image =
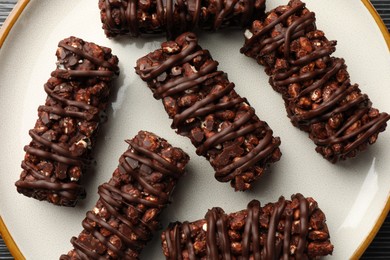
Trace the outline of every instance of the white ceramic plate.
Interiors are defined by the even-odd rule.
[[[22,253],[28,259],[56,259],[71,249],[70,238],[79,234],[86,211],[92,208],[97,199],[97,186],[110,178],[120,156],[127,146],[123,140],[133,137],[140,129],[152,131],[164,137],[174,145],[181,147],[192,156],[187,175],[181,180],[174,194],[174,201],[163,215],[163,225],[176,220],[195,220],[203,217],[209,207],[220,206],[228,213],[243,209],[251,199],[259,199],[263,204],[276,201],[280,195],[287,196],[299,192],[315,198],[327,216],[332,241],[335,246],[333,259],[346,259],[351,257],[373,228],[384,209],[389,198],[390,184],[390,164],[388,159],[390,151],[390,130],[380,135],[378,142],[356,158],[336,165],[329,163],[314,151],[315,146],[305,133],[292,126],[287,117],[281,97],[271,89],[263,69],[252,60],[238,53],[243,41],[242,32],[226,30],[218,34],[202,33],[200,37],[200,45],[210,50],[214,58],[220,62],[220,68],[228,73],[230,80],[236,83],[237,92],[246,97],[255,108],[260,118],[268,122],[276,136],[281,136],[283,156],[248,193],[235,193],[229,185],[217,182],[213,176],[213,170],[207,161],[194,153],[194,148],[187,139],[176,135],[160,101],[155,101],[145,83],[140,80],[133,70],[136,59],[159,47],[163,38],[131,39],[126,37],[116,40],[108,40],[102,32],[97,1],[89,0],[48,1],[30,1],[12,29],[0,51],[0,142],[1,146],[0,167],[0,212],[4,222]],[[113,95],[113,102],[108,112],[109,121],[103,127],[95,155],[97,163],[94,172],[83,178],[89,196],[74,208],[57,207],[50,204],[27,198],[17,193],[14,184],[20,173],[20,163],[24,155],[23,146],[29,142],[28,130],[33,127],[37,116],[36,108],[44,102],[46,95],[42,87],[55,67],[55,53],[58,41],[70,35],[74,35],[101,45],[111,47],[120,60],[121,75],[116,82],[117,89]],[[317,24],[329,38],[338,40],[337,56],[345,58],[353,81],[359,83],[362,91],[368,93],[374,105],[382,111],[390,111],[390,55],[382,34],[368,11],[360,1],[329,1],[308,1],[307,6],[317,14]],[[143,259],[163,259],[157,234],[143,254]],[[268,9],[288,1],[269,1]]]

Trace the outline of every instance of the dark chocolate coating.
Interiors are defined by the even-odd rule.
[[[263,20],[255,21],[246,33],[246,40],[241,52],[248,56],[253,58],[266,67],[266,71],[270,76],[270,82],[273,88],[283,96],[288,116],[294,125],[307,132],[317,146],[316,151],[323,155],[323,157],[334,163],[356,155],[360,151],[365,150],[368,145],[375,143],[379,133],[385,130],[390,115],[383,113],[372,107],[372,103],[367,95],[362,93],[357,84],[351,84],[347,68],[343,59],[330,56],[336,49],[336,41],[331,41],[326,38],[324,33],[316,28],[315,19],[315,14],[307,9],[304,3],[298,0],[291,0],[287,6],[280,6],[269,12]]]
[[[206,259],[215,260],[222,259],[226,260],[235,259],[315,259],[332,253],[334,247],[329,240],[329,234],[324,213],[318,207],[317,202],[311,198],[305,198],[300,193],[292,196],[290,201],[281,197],[277,203],[270,203],[261,208],[259,201],[254,200],[249,203],[247,209],[227,215],[222,209],[217,207],[209,210],[204,219],[192,222],[172,223],[162,234],[162,245],[164,254],[167,259],[175,260],[180,259]]]
[[[112,79],[119,73],[117,57],[111,54],[111,49],[89,43],[75,37],[70,37],[59,42],[57,52],[57,69],[52,72],[52,76],[44,86],[47,97],[45,104],[38,108],[38,119],[34,128],[28,132],[32,139],[30,144],[24,147],[26,154],[22,164],[23,170],[19,179],[16,183],[18,192],[30,197],[40,200],[46,200],[57,205],[74,206],[79,198],[85,198],[85,190],[79,183],[79,179],[90,163],[90,152],[94,145],[100,122],[100,115],[107,105],[110,92]]]
[[[98,190],[99,198],[94,209],[88,212],[82,224],[84,229],[79,236],[71,239],[74,248],[66,255],[62,255],[60,259],[64,260],[95,259],[139,259],[139,255],[160,225],[158,218],[160,213],[169,203],[172,192],[179,179],[184,173],[184,168],[189,160],[188,155],[179,148],[172,147],[166,140],[146,131],[140,131],[133,139],[128,141],[130,148],[119,158],[119,166],[114,172],[110,181],[99,186]]]
[[[215,178],[222,182],[229,182],[237,190],[245,190],[251,188],[251,183],[261,176],[268,164],[278,161],[281,155],[279,148],[280,142],[279,138],[273,137],[273,133],[269,126],[255,115],[255,111],[248,103],[246,99],[239,96],[234,90],[234,84],[228,80],[227,75],[221,71],[217,71],[217,62],[212,59],[208,51],[203,49],[198,45],[197,38],[194,33],[185,33],[178,37],[175,42],[171,41],[162,44],[162,49],[157,50],[138,60],[136,71],[153,92],[156,99],[162,99],[166,110],[173,121],[172,126],[179,134],[189,137],[196,148],[197,154],[204,156],[208,159],[215,170]]]
[[[264,14],[265,4],[265,0],[210,0],[206,1],[196,0],[182,1],[164,0],[99,0],[99,6],[104,32],[109,37],[113,37],[117,35],[129,34],[132,36],[137,36],[141,34],[153,34],[166,33],[168,38],[172,38],[184,32],[193,30],[199,28],[209,30],[216,30],[222,27],[243,27]]]

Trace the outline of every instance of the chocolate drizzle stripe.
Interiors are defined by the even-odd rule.
[[[52,152],[45,151],[31,146],[26,145],[24,148],[24,151],[30,154],[46,159],[62,163],[69,165],[83,166],[83,164],[81,160],[78,160],[70,158],[57,154],[55,154]]]
[[[121,18],[122,22],[123,20],[123,28],[130,31],[130,34],[134,34],[134,29],[132,27],[132,22],[130,18],[131,11],[131,7],[130,4],[127,4],[126,9],[122,6],[120,8],[122,17]],[[119,31],[118,29],[117,31]]]
[[[133,241],[129,238],[123,234],[117,229],[113,227],[106,222],[101,218],[97,216],[90,211],[87,214],[87,218],[92,221],[97,223],[101,228],[104,228],[108,230],[113,234],[114,234],[120,238],[123,243],[127,246],[125,247],[131,247],[135,246],[136,242]],[[118,254],[120,257],[124,257],[124,253],[120,249],[116,247],[112,244],[103,236],[99,233],[99,235],[101,235],[102,240],[101,240],[97,237],[100,241],[106,245],[106,247]]]
[[[279,23],[285,20],[290,16],[299,10],[304,8],[306,4],[302,3],[294,7],[287,11],[278,18],[266,26],[259,32],[253,35],[245,44],[240,50],[241,53],[247,52],[255,42],[264,35],[270,31]]]
[[[177,9],[179,13],[179,20],[180,18],[179,25],[179,31],[189,31],[185,28],[187,27],[186,22],[186,18],[187,14],[185,10],[186,8],[186,2],[185,2],[182,0],[177,0]],[[177,23],[176,24],[177,26]]]
[[[290,117],[291,121],[298,122],[301,124],[305,122],[304,121],[321,116],[321,115],[324,116],[327,111],[332,110],[328,113],[329,117],[333,114],[338,113],[343,111],[337,105],[342,99],[356,89],[356,88],[352,86],[348,86],[350,82],[346,82],[331,95],[327,101],[323,101],[317,108],[312,110],[306,111],[302,114],[292,114]],[[294,98],[291,102],[297,102]],[[314,121],[309,121],[307,122],[311,123]],[[357,104],[362,101],[356,100],[359,101]],[[324,117],[320,119],[325,119]]]
[[[23,188],[33,190],[35,189],[44,190],[48,192],[56,192],[60,194],[60,195],[69,199],[76,199],[78,195],[84,193],[84,188],[76,183],[72,182],[68,183],[58,183],[50,182],[47,180],[37,180],[33,182],[18,180],[15,185],[19,188]]]
[[[152,194],[156,196],[159,196],[159,198],[157,201],[160,205],[164,205],[168,203],[169,201],[169,196],[166,194],[162,193],[157,189],[156,189],[151,185],[143,178],[138,175],[135,174],[135,172],[130,172],[130,176],[131,174],[135,179],[139,180],[138,181],[145,190]],[[140,171],[139,169],[140,173],[144,173],[141,169]]]
[[[360,118],[366,113],[367,113],[369,109],[368,107],[364,107],[360,109],[359,109],[355,112],[353,116],[349,117],[348,119],[342,127],[334,134],[330,136],[329,141],[332,140],[341,135]]]
[[[155,201],[157,207],[159,204],[163,205],[167,203],[168,201],[168,197],[167,195],[160,192],[152,186],[142,177],[142,173],[146,173],[142,170],[142,168],[138,169],[138,171],[134,171],[131,167],[126,161],[127,160],[123,160],[120,165],[126,172],[128,174],[136,180],[137,180],[140,185],[148,192],[157,196],[160,196],[159,200]],[[135,153],[128,153],[133,157],[130,157],[141,162],[143,158],[134,154]],[[145,161],[148,162],[150,161]]]
[[[62,186],[58,183],[53,182],[50,178],[46,177],[33,168],[27,163],[24,160],[21,165],[23,169],[29,172],[36,179],[40,182],[34,186],[29,184],[33,182],[19,180],[14,184],[19,188],[24,188],[32,190],[36,188],[42,189],[48,191],[57,191],[60,195],[65,197],[69,199],[77,199],[77,194],[85,194],[85,191],[83,187],[74,182],[67,183],[69,185]]]
[[[206,106],[200,108],[195,111],[192,115],[193,117],[204,116],[212,112],[217,111],[225,110],[229,108],[233,107],[240,103],[245,102],[246,102],[246,99],[244,98],[237,98],[230,101],[223,103],[214,104],[210,104]]]
[[[84,58],[99,66],[105,67],[115,72],[116,73],[118,73],[119,69],[118,66],[109,62],[108,61],[99,59],[91,55],[85,51],[78,48],[76,48],[67,44],[63,42],[61,42],[57,45],[69,51],[74,53],[79,56]]]
[[[51,76],[61,78],[67,79],[78,78],[87,77],[85,78],[92,77],[113,77],[115,72],[103,70],[86,70],[88,71],[80,70],[69,70],[57,69],[51,73]]]
[[[32,138],[32,139],[41,144],[45,146],[49,147],[55,152],[61,155],[70,159],[76,160],[82,163],[82,159],[71,155],[71,153],[67,150],[60,146],[54,143],[49,141],[35,133],[33,130],[29,130],[29,134]]]
[[[284,80],[288,78],[294,74],[300,71],[300,67],[296,66],[291,68],[288,71],[284,72],[280,72],[272,76],[272,82],[282,80]]]
[[[156,0],[157,8],[156,12],[158,21],[162,24],[165,24],[165,19],[164,21],[165,13],[165,9],[163,4],[163,0]]]
[[[329,46],[323,46],[323,48],[316,49],[311,53],[307,55],[296,60],[289,60],[290,63],[295,66],[300,66],[297,68],[299,68],[308,64],[318,59],[323,58],[330,55],[331,54],[336,50],[335,46],[335,42],[330,42],[331,45]]]
[[[283,33],[279,35],[272,38],[265,39],[259,46],[255,46],[254,48],[258,51],[260,55],[266,55],[276,50],[283,45],[284,41],[286,40],[285,37],[286,35]],[[313,18],[305,21],[297,27],[295,32],[289,37],[292,39],[296,39],[302,36],[304,36],[304,32],[305,33],[303,29],[300,29],[308,25],[310,25],[314,22]]]
[[[285,212],[286,217],[285,218],[284,240],[283,243],[283,254],[282,259],[285,260],[289,260],[290,249],[291,233],[293,217],[293,211],[290,209],[286,209]]]
[[[54,91],[49,87],[53,87],[53,86],[47,83],[44,86],[45,91],[49,96],[55,100],[64,104],[68,106],[74,106],[78,108],[90,111],[98,112],[98,109],[95,107],[88,104],[84,102],[79,101],[71,100],[66,99],[60,96],[55,94]]]
[[[142,204],[149,207],[155,207],[158,205],[154,202],[153,202],[143,199],[129,195],[112,186],[107,184],[102,184],[104,185],[99,186],[99,193],[102,197],[104,201],[118,207],[123,203],[123,204],[130,205],[134,203]],[[113,197],[118,198],[117,202]],[[140,211],[137,208],[136,211]]]
[[[106,6],[106,14],[107,20],[105,21],[107,21],[106,25],[108,26],[110,30],[115,30],[115,23],[112,17],[111,12],[111,5],[109,4],[109,0],[105,0]]]
[[[143,199],[136,197],[130,195],[120,191],[120,190],[117,189],[108,185],[103,187],[105,189],[116,195],[119,196],[124,199],[125,202],[130,204],[133,203],[137,203],[142,204],[149,207],[158,207],[158,206],[157,202],[154,202]]]
[[[213,62],[207,65],[204,69],[190,76],[176,79],[172,81],[170,81],[163,85],[157,88],[154,94],[154,98],[159,99],[172,95],[182,92],[193,87],[202,83],[207,80],[218,75],[222,74],[222,72],[217,72],[211,73],[217,68],[218,62]]]
[[[235,169],[235,170],[221,178],[221,172],[226,169],[222,169],[222,171],[217,171],[216,174],[216,178],[221,181],[224,182],[229,178],[231,179],[241,174],[246,171],[246,170],[252,166],[253,166],[261,160],[266,158],[271,154],[274,149],[280,145],[280,139],[276,139],[276,140],[275,144],[266,146],[270,143],[262,142],[260,142],[252,151],[232,164]]]
[[[26,186],[28,185],[26,184],[31,184],[31,188],[41,188],[47,190],[66,191],[68,191],[78,189],[83,189],[82,186],[72,182],[73,183],[66,183],[62,184],[58,183],[52,183],[45,180],[38,180],[34,182],[22,181],[19,182],[21,187],[30,188]]]
[[[206,239],[206,243],[207,259],[214,260],[218,260],[219,258],[218,253],[218,249],[216,240],[219,233],[216,227],[216,222],[217,214],[215,210],[209,210],[206,216],[207,226]]]
[[[259,223],[260,213],[261,209],[260,206],[260,202],[256,201],[255,201],[251,203],[250,203],[248,207],[250,207],[252,212],[253,220],[253,222],[251,226],[252,230],[251,229],[252,237],[252,248],[254,259],[255,260],[260,260],[261,258],[260,245]]]
[[[151,159],[150,158],[146,158],[136,154],[134,152],[130,151],[126,151],[124,155],[125,157],[134,159],[142,163],[147,166],[162,172],[165,174],[171,174],[168,170],[161,166],[157,165],[152,165]]]
[[[293,83],[297,83],[313,79],[317,76],[325,74],[323,77],[301,91],[298,96],[293,99],[297,100],[301,97],[320,87],[333,76],[339,71],[344,62],[343,60],[336,60],[330,68],[315,70],[317,71],[308,72],[299,76],[288,78],[294,73],[298,72],[302,67],[293,67],[290,71],[286,73],[282,72],[274,75],[273,79],[282,79],[280,80],[273,80],[274,86],[286,86]]]
[[[180,246],[177,242],[178,239],[180,239],[178,232],[178,230],[175,226],[172,231],[173,233],[173,238],[171,238],[171,230],[167,229],[165,232],[165,234],[167,246],[169,253],[169,258],[167,259],[173,260],[180,259],[178,255],[176,254],[180,254],[181,256],[181,250]]]
[[[113,207],[120,207],[123,205],[131,206],[132,208],[141,213],[142,212],[138,209],[135,208],[130,204],[135,203],[139,203],[150,207],[154,207],[157,205],[154,203],[149,203],[151,204],[144,203],[148,201],[146,200],[137,198],[123,192],[117,188],[107,183],[103,183],[105,184],[100,185],[98,189],[98,193],[102,198],[103,199],[102,203],[105,203],[113,209],[115,208]],[[142,230],[135,229],[135,233],[141,237],[144,237],[147,233],[141,232]],[[125,220],[122,216],[118,216],[118,218],[123,219],[122,223],[123,222],[127,224],[127,220]],[[117,200],[113,199],[117,197]],[[133,226],[130,223],[129,226]]]
[[[366,94],[364,94],[346,104],[340,105],[338,107],[334,107],[334,110],[331,111],[325,114],[321,115],[321,119],[327,119],[331,117],[333,113],[334,114],[337,113],[346,112],[350,109],[354,107],[362,107],[362,108],[367,105],[367,106],[371,106],[371,102]],[[349,89],[351,89],[350,91],[351,93],[358,88],[357,87],[356,85],[352,86],[346,91],[349,95]],[[364,110],[367,111],[367,110],[368,109]]]
[[[144,202],[145,200],[137,198],[134,200],[129,199],[129,195],[106,183],[103,184],[98,187],[98,193],[101,199],[101,201],[110,213],[114,215],[124,224],[131,230],[142,240],[147,240],[152,229],[142,221],[140,222],[144,228],[141,228],[132,224],[128,219],[118,213],[118,209],[125,205],[131,207],[136,211],[143,213],[139,209],[135,208],[131,203],[139,203],[146,206],[152,207],[156,207],[155,203],[150,205]],[[135,240],[130,243],[133,249],[134,248],[140,249],[142,246],[140,241]]]
[[[170,174],[177,178],[181,176],[178,176],[183,173],[183,170],[181,170],[177,167],[166,160],[157,154],[153,153],[146,149],[130,141],[129,143],[134,150],[140,153],[149,158],[157,161],[165,167],[163,168],[155,164],[151,163],[150,163],[149,167],[156,168],[154,169],[159,170],[166,171],[166,174]],[[165,170],[168,169],[169,171]]]
[[[304,250],[305,250],[306,244],[306,240],[309,228],[309,208],[307,200],[304,198],[302,194],[296,194],[295,197],[299,198],[300,208],[300,223],[299,227],[300,227],[299,239],[296,252],[296,258],[298,259],[302,259]]]
[[[87,247],[79,241],[78,241],[76,237],[72,237],[71,242],[75,249],[78,254],[79,257],[84,260],[96,259],[101,260],[105,260],[105,258],[101,256],[96,252],[89,250],[88,247]],[[69,256],[67,259],[71,259]]]
[[[181,123],[189,118],[194,117],[196,112],[203,107],[207,107],[207,106],[228,93],[234,88],[234,84],[233,83],[229,83],[229,85],[225,87],[222,91],[218,91],[220,92],[214,94],[210,94],[206,97],[203,99],[198,101],[190,107],[181,112],[174,116],[172,126],[173,128],[177,128]],[[227,103],[223,103],[222,105],[221,103],[221,108],[227,109],[228,108]],[[234,102],[233,102],[228,103],[232,106],[237,104]],[[213,106],[214,110],[212,111],[216,111],[217,106]],[[198,112],[197,116],[202,115],[202,113]]]
[[[42,111],[50,113],[54,113],[54,114],[66,117],[70,117],[83,119],[87,121],[93,120],[92,119],[96,116],[93,114],[91,114],[87,112],[82,112],[66,110],[59,107],[49,106],[39,106],[38,109],[38,111]]]
[[[126,11],[122,5],[121,5],[119,10],[120,12],[120,17],[121,23],[123,26],[128,28],[129,27],[128,24],[126,17],[126,13],[125,13]]]
[[[245,225],[244,232],[242,238],[242,258],[246,260],[249,260],[251,237],[250,235],[251,233],[251,226],[253,223],[253,213],[248,207],[248,211]]]
[[[345,150],[348,151],[354,150],[355,149],[371,136],[377,132],[377,128],[378,129],[384,125],[389,119],[390,121],[390,115],[386,114],[387,113],[382,113],[379,117],[381,118],[380,119],[374,122],[371,126],[364,130],[368,130],[361,136],[363,137],[359,138],[352,143],[346,146]]]
[[[45,175],[41,174],[35,169],[30,165],[29,164],[31,163],[24,161],[22,161],[21,166],[23,169],[31,173],[33,177],[39,180],[45,180],[49,181],[49,178],[44,176]]]
[[[264,123],[262,122],[257,122],[253,124],[249,124],[245,126],[243,126],[239,129],[235,131],[225,135],[224,136],[220,138],[219,143],[222,143],[226,141],[231,140],[238,137],[243,136],[250,133],[259,128],[264,127]]]
[[[247,207],[248,214],[246,220],[244,231],[242,238],[242,255],[243,259],[250,259],[250,245],[252,245],[252,252],[254,260],[261,260],[261,255],[259,243],[260,243],[259,225],[260,209],[260,205],[259,201],[252,200]]]
[[[330,110],[329,112],[322,114],[318,114],[318,116],[308,121],[302,121],[301,124],[307,124],[314,123],[326,120],[338,113],[340,113],[345,112],[354,107],[358,107],[359,105],[370,104],[370,100],[369,100],[367,95],[362,95],[350,102],[343,105],[336,106],[332,107],[331,104],[333,104],[332,100],[328,102],[330,103],[328,107],[326,106],[324,107],[324,111]],[[353,91],[351,86],[346,92],[348,93]],[[336,133],[342,133],[344,130],[340,130]],[[342,99],[341,95],[336,97]],[[300,116],[296,118],[301,118],[301,116]],[[345,127],[341,128],[345,129]],[[367,110],[363,110],[366,111],[367,113]]]
[[[181,64],[187,63],[188,62],[199,56],[210,56],[210,54],[208,50],[207,50],[202,49],[198,50],[192,53],[185,57],[181,60]],[[215,62],[217,61],[212,61]],[[221,71],[220,73],[222,73]]]
[[[221,250],[222,258],[225,260],[231,260],[232,258],[231,256],[229,238],[227,232],[227,216],[224,214],[222,214],[217,220],[216,222],[217,230],[219,230],[219,241]]]
[[[195,28],[197,25],[199,21],[201,10],[201,1],[199,0],[197,1],[195,1],[195,11],[192,17],[193,17],[192,20],[192,28]]]
[[[220,1],[216,1],[218,2],[218,7],[219,11],[214,21],[214,29],[217,30],[221,26],[224,19],[225,19],[226,15],[232,12],[236,3],[239,1],[237,0],[227,0],[226,3],[226,5],[224,9],[222,9]]]
[[[224,182],[228,181],[243,172],[251,166],[255,164],[258,160],[266,158],[280,143],[280,139],[275,138],[277,142],[273,146],[267,145],[271,142],[272,136],[272,131],[267,131],[266,135],[252,151],[245,156],[223,168],[216,171],[215,176],[218,180]],[[265,149],[263,148],[268,147]]]
[[[180,250],[176,251],[178,250],[175,251],[179,252],[181,251],[180,240],[180,236],[178,235],[179,233],[179,228],[176,226],[175,225],[174,232],[175,236],[173,236],[177,239],[174,240],[175,244],[175,248]],[[178,259],[182,259],[182,258],[181,254],[176,254],[175,258],[173,258],[174,260]]]
[[[322,75],[328,73],[329,69],[327,68],[325,69],[321,69],[314,71],[305,73],[300,75],[301,76],[290,77],[284,80],[281,80],[273,81],[274,85],[278,87],[283,86],[289,85],[295,83],[299,83],[310,80],[316,77],[317,76]]]
[[[119,208],[121,205],[121,203],[126,203],[121,195],[121,191],[117,189],[114,187],[112,188],[108,187],[107,183],[104,183],[98,187],[98,193],[102,201],[102,202],[105,206],[107,205],[112,208],[117,207],[115,208]],[[118,200],[113,199],[113,197],[118,197]]]
[[[164,231],[165,241],[167,245],[169,257],[166,258],[170,260],[173,259],[177,259],[176,254],[176,252],[181,252],[181,250],[180,248],[176,248],[176,244],[174,245],[172,244],[174,241],[171,237],[170,233],[172,232],[176,232],[177,230],[173,229],[175,230],[171,231],[170,229],[168,229]],[[174,237],[178,237],[175,233],[174,236]],[[174,248],[174,250],[170,250],[173,248]]]
[[[290,57],[290,47],[291,41],[295,39],[296,38],[292,37],[294,33],[298,33],[300,30],[303,34],[304,32],[304,28],[315,21],[315,14],[312,12],[308,12],[308,13],[299,18],[292,23],[287,29],[284,34],[285,35],[284,42],[284,57],[287,59],[291,58]]]
[[[244,6],[244,14],[241,19],[241,26],[243,27],[248,24],[251,20],[252,19],[250,18],[254,16],[256,0],[249,0]],[[265,0],[261,0],[258,2],[260,2],[259,6],[265,6]],[[257,16],[256,14],[255,16]]]
[[[275,234],[277,230],[277,226],[286,206],[286,202],[284,198],[285,197],[280,197],[278,202],[275,206],[272,212],[270,219],[267,237],[267,240],[263,249],[263,253],[264,257],[265,260],[271,260],[276,259],[276,255],[275,252],[277,252],[275,246]],[[300,259],[302,258],[298,258],[296,259]]]
[[[130,0],[129,8],[130,12],[131,13],[127,13],[129,21],[130,21],[130,27],[132,34],[132,35],[137,36],[139,35],[138,29],[137,12],[136,8],[137,8],[135,1],[137,0]]]
[[[186,38],[189,43],[189,45],[183,50],[178,54],[170,56],[168,59],[155,68],[150,68],[140,71],[139,75],[144,81],[148,81],[151,80],[159,75],[165,71],[169,68],[176,66],[176,64],[181,63],[183,59],[184,59],[188,56],[187,55],[191,54],[197,45],[197,40],[195,36],[191,36],[191,34],[189,34]]]
[[[182,228],[185,238],[185,242],[189,257],[190,260],[196,260],[193,244],[191,238],[191,231],[190,226],[188,221],[184,221],[186,222],[183,222]],[[179,227],[177,224],[176,226],[178,231]],[[180,252],[180,256],[181,254],[181,250],[176,252]],[[178,247],[180,248],[180,244]]]
[[[276,50],[281,46],[282,46],[285,40],[283,37],[280,37],[280,39],[266,46],[260,51],[260,55],[265,55],[270,53]],[[295,32],[294,33],[291,37],[293,39],[300,38],[298,37],[304,36],[304,31],[302,30]],[[309,24],[313,22],[310,20],[307,21],[305,21],[305,24]]]
[[[116,247],[112,244],[102,235],[97,231],[95,227],[90,224],[87,219],[92,222],[100,226],[98,227],[104,228],[111,232],[111,233],[116,235],[120,238],[122,242],[124,242],[126,247],[129,247],[135,249],[139,249],[142,247],[139,241],[134,241],[127,237],[118,230],[113,227],[106,222],[102,218],[98,217],[90,211],[87,214],[86,219],[82,223],[83,228],[88,232],[89,232],[106,247],[114,252],[123,258],[124,254],[123,251]],[[111,204],[107,203],[104,204],[109,206],[107,209],[111,211],[110,214],[117,214],[117,210],[110,206],[109,205]],[[81,249],[80,249],[83,253],[88,254],[92,251],[86,247]],[[121,220],[123,224],[127,225],[129,222],[123,218]],[[80,243],[77,239],[72,243],[75,248],[77,244]],[[127,227],[131,229],[132,225]]]
[[[94,237],[96,239],[102,244],[104,245],[110,250],[120,255],[119,256],[119,257],[123,256],[123,253],[119,252],[117,248],[112,244],[98,231],[89,223],[85,221],[83,221],[82,224],[83,228],[91,233]],[[97,218],[96,218],[96,224],[101,224],[98,222],[103,221]],[[92,213],[88,212],[87,214],[87,218],[90,218]]]
[[[330,68],[328,68],[324,76],[320,79],[315,82],[310,86],[304,89],[299,93],[298,98],[309,93],[310,92],[322,86],[332,77],[340,70],[344,63],[344,60],[339,59],[335,61]],[[313,74],[307,79],[312,79],[316,76],[323,73],[322,72],[321,69],[316,71],[320,72],[317,74]],[[341,92],[340,95],[342,94]]]
[[[165,0],[166,2],[166,7],[165,12],[166,10],[165,22],[167,30],[167,35],[170,39],[173,35],[173,0]]]
[[[371,135],[374,134],[370,130],[374,129],[378,129],[376,128],[381,125],[389,119],[389,116],[386,114],[382,114],[379,118],[379,120],[374,120],[360,127],[357,131],[353,131],[352,133],[341,136],[343,137],[335,138],[336,135],[331,136],[330,138],[323,140],[319,140],[315,143],[321,144],[328,143],[337,143],[343,140],[344,139],[348,139],[356,136],[365,131],[366,131],[363,135],[367,137],[365,138],[362,137],[357,139],[350,145],[352,146],[356,146],[355,142],[361,142],[363,141]],[[345,149],[349,150],[351,147],[346,145]],[[362,110],[362,112],[367,112],[363,110]]]
[[[284,52],[283,50],[284,55],[289,54],[290,48],[290,43],[294,40],[302,36],[304,36],[305,32],[305,28],[314,24],[315,20],[315,14],[312,12],[310,12],[294,21],[286,30],[282,32],[282,34],[274,38],[274,42],[267,47],[266,47],[260,52],[262,56],[263,55],[274,51],[281,46],[284,45]],[[285,57],[291,58],[288,56],[283,56]]]
[[[249,121],[254,115],[254,111],[252,108],[251,110],[240,118],[235,121],[229,126],[219,132],[218,132],[209,138],[201,145],[196,149],[196,153],[199,155],[204,155],[209,149],[209,148],[217,145],[221,143],[220,141],[222,137],[226,135],[231,133],[239,128]]]
[[[176,66],[190,61],[196,57],[204,55],[209,56],[210,55],[208,50],[203,50],[203,49],[195,51],[196,46],[197,42],[193,45],[189,44],[186,48],[186,56],[182,55],[178,56],[179,54],[172,55],[163,63],[159,65],[150,67],[144,66],[145,64],[141,65],[141,67],[135,67],[136,71],[144,81],[148,81],[153,79],[157,77],[166,71]],[[153,75],[149,74],[153,72]],[[185,80],[184,78],[179,80]],[[168,62],[168,64],[164,63]],[[177,81],[180,82],[182,81]]]

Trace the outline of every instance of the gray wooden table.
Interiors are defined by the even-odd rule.
[[[371,244],[363,255],[362,259],[373,260],[390,260],[390,213],[386,219],[380,230]],[[388,29],[390,30],[390,0],[371,0],[372,3],[385,23]],[[0,0],[0,27],[14,6],[17,0]],[[3,241],[0,236],[0,260],[9,260],[13,259]]]

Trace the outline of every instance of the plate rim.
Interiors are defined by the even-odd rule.
[[[380,228],[384,222],[387,216],[390,211],[390,192],[389,192],[387,201],[377,219],[373,227],[366,237],[356,249],[350,259],[359,259],[363,254],[370,244],[375,237]],[[14,25],[18,20],[20,16],[23,12],[31,0],[19,0],[5,21],[3,25],[0,29],[0,50],[8,35],[11,31]],[[26,259],[11,235],[5,223],[0,214],[0,233],[4,241],[10,252],[15,259]],[[369,0],[360,0],[369,12],[372,17],[379,28],[390,52],[390,34],[388,30],[383,21],[372,4]]]

